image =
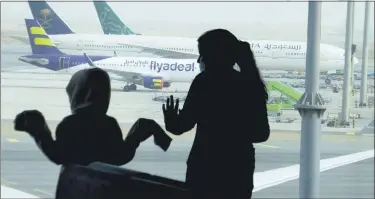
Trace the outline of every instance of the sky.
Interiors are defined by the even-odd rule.
[[[306,41],[307,17],[308,2],[302,2],[190,2],[112,2],[108,3],[112,8],[130,28],[145,35],[168,36],[179,36],[196,37],[205,31],[211,28],[226,28],[232,31],[240,37],[248,39],[278,39]],[[57,2],[49,1],[49,3],[55,11],[75,32],[90,33],[102,33],[93,3],[91,1],[85,2]],[[334,40],[342,43],[345,39],[346,9],[346,2],[324,2],[322,10],[322,40],[329,41]],[[2,31],[25,31],[24,18],[32,18],[27,2],[19,2],[3,1],[1,4],[1,27]],[[364,2],[356,2],[355,6],[354,35],[354,40],[359,43],[362,43],[364,20]],[[372,5],[371,15],[370,40],[374,41],[374,14]]]

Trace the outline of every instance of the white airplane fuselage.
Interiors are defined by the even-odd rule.
[[[191,38],[171,37],[142,36],[136,35],[108,35],[86,34],[69,34],[65,35],[49,35],[51,39],[55,42],[59,49],[80,50],[96,50],[107,51],[130,52],[142,52],[141,48],[127,45],[131,45],[154,48],[198,56],[197,43],[196,39]],[[251,45],[257,61],[259,68],[263,70],[277,70],[300,71],[305,71],[306,59],[306,42],[281,41],[256,40],[252,41],[248,41]],[[344,50],[335,46],[324,44],[320,44],[320,71],[339,70],[344,68]],[[357,59],[355,59],[355,63],[358,63]]]
[[[199,72],[199,64],[193,59],[181,59],[153,58],[131,57],[114,57],[94,62],[95,66],[103,69],[104,70],[108,71],[112,79],[120,81],[128,81],[132,79],[132,74],[141,74],[141,76],[156,77],[161,77],[164,81],[171,82],[177,82],[190,83]],[[83,64],[67,68],[64,70],[70,73],[74,73],[84,68],[91,67],[87,64]],[[136,75],[137,79],[139,75]]]
[[[109,72],[112,79],[122,81],[127,81],[133,78],[131,75],[132,73],[137,74],[141,74],[142,76],[157,77],[161,77],[164,81],[171,82],[191,83],[195,76],[200,72],[199,65],[195,59],[180,59],[158,58],[125,57],[113,57],[94,62],[95,66],[99,67]],[[261,70],[271,70],[279,68],[275,66],[280,66],[280,64],[277,65],[277,60],[270,58],[260,58],[258,61],[258,65]],[[90,67],[87,64],[82,64],[67,69],[67,72],[73,73],[84,68]],[[294,69],[298,69],[298,64],[289,64]],[[286,60],[284,61],[278,61],[281,62],[290,62],[290,60]],[[322,62],[322,64],[327,64],[327,68],[329,65],[328,63]],[[300,63],[303,64],[303,60],[301,60]],[[117,75],[111,75],[111,71],[112,73]]]

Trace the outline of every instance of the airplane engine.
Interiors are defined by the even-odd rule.
[[[329,85],[330,83],[331,85],[331,79],[328,78],[328,76],[325,80],[325,83]]]
[[[164,83],[165,83],[162,77],[154,77],[150,76],[147,76],[143,77],[143,85],[145,88],[154,89],[162,89],[164,87]]]

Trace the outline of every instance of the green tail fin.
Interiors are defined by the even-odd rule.
[[[121,35],[141,35],[137,33],[133,31],[123,23],[119,17],[118,17],[107,3],[106,1],[93,1],[100,22],[103,30],[104,34]]]

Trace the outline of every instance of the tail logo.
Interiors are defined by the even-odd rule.
[[[105,8],[101,11],[100,12],[98,11],[100,17],[99,18],[100,22],[102,23],[102,27],[106,33],[107,32],[111,34],[129,35],[134,33],[128,28],[128,27],[123,24],[122,23],[120,19],[118,19],[118,18],[109,7],[103,7]]]
[[[42,9],[40,12],[40,18],[39,16],[38,21],[43,28],[46,29],[50,28],[52,25],[51,23],[53,19],[52,18],[53,13],[50,9],[46,8],[47,9]]]
[[[51,39],[47,37],[48,38],[35,36],[33,40],[35,45],[38,46],[49,46],[53,47],[55,46]],[[31,35],[40,35],[47,36],[47,35],[43,28],[41,27],[30,27],[30,31],[29,29]]]

